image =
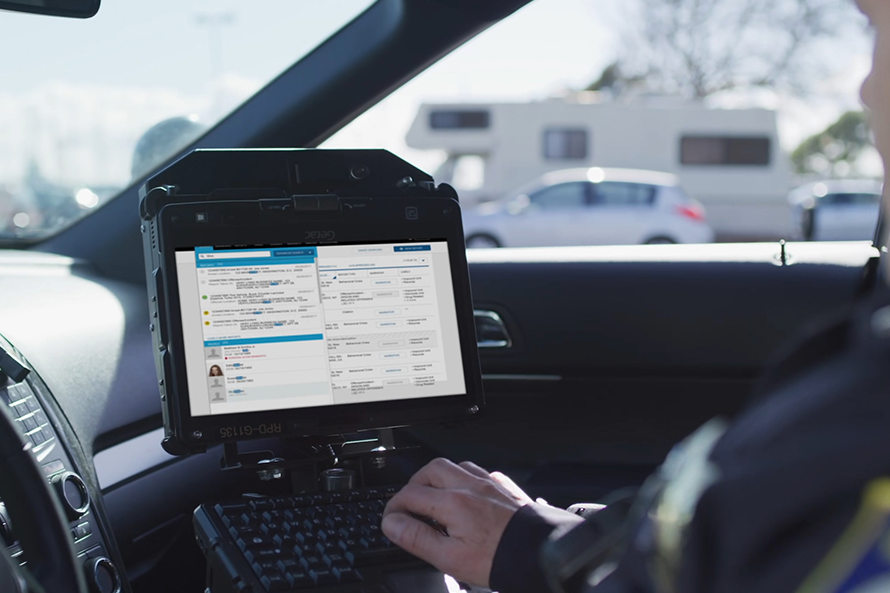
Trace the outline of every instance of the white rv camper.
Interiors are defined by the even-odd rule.
[[[466,204],[502,197],[515,188],[550,171],[588,166],[632,168],[661,171],[676,174],[685,190],[705,206],[709,222],[721,240],[772,239],[782,237],[788,228],[790,212],[787,196],[793,182],[790,163],[779,144],[775,112],[763,109],[709,109],[700,104],[673,101],[607,102],[569,102],[561,99],[527,103],[467,104],[423,104],[406,137],[411,148],[446,150],[447,159],[436,175],[437,181],[456,183]]]

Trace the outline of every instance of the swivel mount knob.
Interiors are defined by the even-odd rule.
[[[98,557],[87,560],[84,566],[86,573],[86,579],[91,592],[94,593],[120,593],[122,590],[122,580],[119,572],[113,563],[107,557]]]
[[[59,496],[63,507],[69,520],[76,520],[88,511],[90,504],[90,499],[89,492],[86,485],[80,476],[72,472],[64,472],[53,477],[51,483],[55,489]]]
[[[326,491],[331,491],[348,490],[354,488],[356,473],[354,470],[342,468],[331,468],[321,472],[322,487]]]

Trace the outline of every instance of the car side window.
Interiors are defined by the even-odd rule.
[[[878,204],[880,200],[880,196],[876,194],[866,193],[837,193],[825,195],[822,200],[825,205],[865,205]]]
[[[668,0],[656,0],[659,10],[634,10],[641,2],[606,0],[603,4],[574,0],[540,0],[530,3],[434,65],[326,141],[324,148],[386,148],[459,192],[466,236],[486,237],[480,244],[510,247],[635,244],[656,240],[690,244],[800,239],[807,210],[800,202],[815,203],[828,193],[870,193],[882,174],[880,161],[869,141],[867,119],[857,106],[858,75],[848,66],[868,59],[867,41],[852,20],[859,19],[852,2],[820,2],[817,12],[844,26],[823,28],[819,19],[800,21],[775,3],[782,24],[770,23],[786,44],[789,28],[813,26],[794,53],[796,66],[760,46],[764,24],[761,13],[740,8],[752,3],[728,1],[700,16],[704,30],[722,31],[735,18],[740,43],[712,43],[674,17],[688,14]],[[575,224],[577,232],[530,232],[536,225],[551,226],[554,212],[567,223],[570,214],[610,215],[610,224]],[[842,236],[872,236],[878,208],[860,205],[830,206],[813,223],[818,227],[844,208],[862,217],[862,233]],[[564,183],[590,182],[585,195]],[[794,99],[765,104],[766,96]],[[691,62],[685,49],[699,48]],[[802,191],[790,197],[788,192],[799,184]],[[522,212],[548,216],[512,217]],[[809,84],[821,80],[833,80],[831,85]],[[625,8],[634,13],[633,19],[622,16]],[[664,31],[677,25],[676,36]]]
[[[572,209],[584,207],[587,201],[587,194],[589,183],[585,182],[570,182],[558,184],[544,188],[530,194],[529,199],[531,205],[536,208],[545,210]]]
[[[851,194],[850,201],[851,204],[860,205],[876,205],[880,203],[881,197],[880,195],[871,193],[857,193]]]
[[[655,187],[651,185],[622,182],[601,182],[594,185],[594,194],[593,203],[606,206],[640,206],[649,205],[653,202],[655,194]]]

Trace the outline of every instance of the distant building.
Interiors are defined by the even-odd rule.
[[[709,109],[700,104],[669,99],[641,100],[629,104],[614,102],[571,102],[562,99],[527,103],[422,104],[406,138],[411,148],[445,150],[448,158],[435,175],[437,181],[457,184],[463,201],[470,204],[501,197],[521,185],[553,170],[589,166],[635,168],[676,173],[686,191],[705,206],[709,221],[721,240],[781,238],[788,228],[790,209],[787,196],[794,180],[789,160],[780,148],[775,111],[760,109]]]

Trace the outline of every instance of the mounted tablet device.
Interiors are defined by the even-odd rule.
[[[460,211],[453,188],[435,185],[429,176],[384,150],[305,150],[196,150],[149,179],[141,191],[140,210],[157,367],[166,436],[163,447],[172,454],[200,453],[213,444],[274,436],[291,437],[335,435],[426,422],[466,418],[479,412],[483,399]]]

